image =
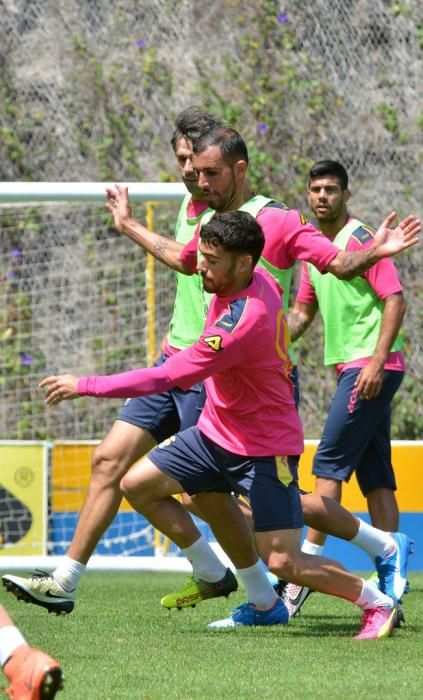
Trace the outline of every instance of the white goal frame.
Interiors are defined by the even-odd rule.
[[[20,207],[44,203],[85,202],[104,202],[106,189],[115,185],[111,182],[0,182],[0,205]],[[141,570],[154,571],[189,571],[191,567],[185,558],[171,555],[167,556],[158,553],[154,556],[119,556],[95,555],[91,557],[87,569],[100,571],[115,570],[137,571]],[[149,183],[128,182],[119,184],[129,188],[131,201],[153,202],[182,200],[187,191],[183,183]],[[10,570],[30,571],[35,568],[48,571],[53,570],[63,556],[42,556],[38,555],[24,556],[14,556],[0,554],[0,566],[3,571]],[[230,562],[217,543],[211,543],[228,566]]]

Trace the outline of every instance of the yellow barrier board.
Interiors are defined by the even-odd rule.
[[[49,443],[36,442],[0,441],[0,555],[45,555],[47,538],[47,512],[48,459]]]
[[[97,442],[56,442],[52,449],[52,506],[54,511],[79,511],[85,496],[91,473],[91,458]],[[397,480],[397,497],[401,512],[423,512],[423,442],[392,441],[392,459]],[[300,461],[300,484],[303,489],[314,491],[314,478],[311,473],[313,457],[318,444],[318,440],[307,440],[304,453]],[[367,512],[366,501],[361,494],[354,475],[349,483],[343,486],[343,504],[346,508],[355,512]],[[120,511],[126,512],[132,509],[124,499]]]
[[[91,474],[91,463],[93,453],[98,442],[93,441],[79,442],[58,442],[53,443],[52,452],[52,477],[51,481],[52,499],[52,509],[56,512],[75,512],[80,511],[86,494]],[[127,512],[133,510],[128,502],[124,499],[118,512]]]
[[[392,460],[397,482],[397,498],[400,512],[423,512],[423,441],[392,441]],[[301,488],[310,491],[314,491],[314,478],[311,473],[314,454],[317,448],[318,441],[307,440],[305,450],[301,458],[299,471]],[[356,512],[367,512],[366,500],[361,493],[354,475],[348,484],[343,484],[343,492],[342,505],[349,510]]]

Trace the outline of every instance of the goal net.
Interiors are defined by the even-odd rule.
[[[71,372],[77,374],[108,374],[149,364],[166,329],[173,308],[174,274],[114,229],[110,216],[104,208],[106,183],[0,183],[1,268],[0,305],[0,418],[2,427],[0,493],[0,554],[2,566],[26,567],[35,557],[38,566],[65,552],[71,540],[90,477],[91,457],[95,446],[109,430],[122,405],[120,400],[95,401],[85,398],[47,408],[37,383],[48,374]],[[92,562],[101,567],[145,567],[184,568],[185,562],[174,546],[123,500],[119,513],[98,544]],[[181,185],[130,185],[129,190],[135,216],[148,222],[150,228],[170,235],[185,188]]]

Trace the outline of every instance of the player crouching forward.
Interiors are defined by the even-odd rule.
[[[273,589],[258,558],[252,534],[244,517],[230,494],[234,492],[248,496],[252,507],[256,542],[261,556],[275,575],[316,590],[344,598],[363,609],[363,625],[357,639],[375,639],[390,635],[398,619],[399,607],[393,600],[331,560],[302,553],[300,547],[303,516],[297,483],[297,460],[303,449],[303,431],[294,401],[287,350],[288,337],[286,320],[281,306],[280,289],[264,270],[254,269],[263,249],[264,238],[260,225],[247,212],[237,211],[220,214],[201,229],[199,270],[206,291],[213,293],[204,332],[196,343],[172,357],[163,365],[116,375],[78,378],[72,375],[51,376],[40,382],[47,390],[46,402],[52,404],[81,395],[100,397],[131,397],[162,391],[172,386],[186,387],[205,379],[207,399],[197,426],[185,430],[154,449],[121,480],[122,491],[133,507],[180,547],[192,564],[195,581],[214,583],[224,578],[226,571],[182,504],[171,497],[177,493],[201,494],[201,511],[206,514],[218,541],[235,566],[247,592],[249,602],[236,609],[231,617],[211,626],[220,628],[242,625],[285,624],[288,619],[288,611]],[[217,513],[213,506],[212,491],[229,494]]]

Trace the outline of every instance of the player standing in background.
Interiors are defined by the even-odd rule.
[[[54,697],[57,691],[63,687],[62,671],[60,665],[57,661],[40,650],[29,646],[19,629],[15,625],[4,607],[0,605],[0,665],[10,685],[5,691],[8,696],[17,700],[46,700]]]
[[[205,380],[207,399],[198,423],[161,444],[135,466],[121,481],[122,491],[133,507],[176,543],[191,562],[196,578],[207,572],[210,544],[198,547],[202,538],[184,506],[171,497],[180,492],[201,493],[202,507],[207,508],[208,491],[237,492],[249,497],[253,514],[256,541],[260,553],[273,573],[299,583],[312,582],[316,589],[351,601],[363,610],[363,626],[356,639],[377,639],[389,635],[398,622],[400,613],[397,603],[371,585],[346,571],[335,561],[303,554],[300,547],[303,518],[297,482],[298,455],[303,451],[302,427],[295,405],[287,347],[289,342],[286,319],[281,307],[280,288],[266,271],[254,269],[264,245],[264,235],[258,222],[246,211],[224,212],[201,228],[198,266],[206,291],[214,292],[203,334],[194,345],[178,353],[161,366],[105,377],[49,376],[39,385],[47,388],[47,402],[53,404],[82,395],[101,397],[134,396],[160,391],[176,385],[186,388],[196,381]],[[252,534],[234,500],[228,499],[229,508],[215,512],[212,498],[212,526],[217,539],[235,565],[247,592],[249,602],[237,609],[230,618],[211,624],[212,629],[241,625],[286,624],[289,612],[272,589],[268,599],[263,593],[260,578],[268,581],[256,553]]]
[[[406,562],[411,542],[408,536],[398,533],[399,512],[395,494],[396,484],[391,461],[391,402],[404,377],[404,360],[399,333],[406,307],[402,287],[394,263],[385,258],[358,277],[348,282],[340,281],[329,275],[323,276],[309,264],[303,264],[301,281],[295,304],[289,315],[289,326],[292,339],[299,338],[312,322],[318,309],[323,319],[325,364],[335,366],[338,379],[337,386],[313,463],[313,473],[316,477],[315,493],[341,501],[343,485],[355,471],[360,490],[366,498],[372,525],[393,534]],[[325,160],[316,163],[309,172],[308,201],[322,235],[344,251],[368,250],[374,242],[374,233],[359,220],[349,215],[347,205],[350,198],[347,171],[337,161]],[[303,545],[303,552],[322,555],[326,535],[310,527]],[[308,590],[299,591],[297,586],[287,586],[284,596],[294,615],[308,595]],[[395,591],[396,599],[401,600],[404,588]]]

